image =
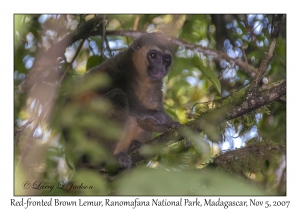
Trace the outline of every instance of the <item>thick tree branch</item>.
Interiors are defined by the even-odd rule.
[[[250,154],[259,156],[260,155],[264,155],[268,153],[269,151],[273,151],[273,150],[277,151],[281,153],[285,153],[286,151],[286,146],[280,145],[251,145],[235,150],[227,151],[216,156],[213,161],[213,164],[219,165],[223,163],[228,162],[233,160],[237,157],[242,156],[246,157]]]
[[[233,150],[222,151],[221,153],[214,157],[212,162],[209,163],[205,166],[219,166],[229,172],[236,172],[242,175],[246,172],[247,173],[261,173],[265,176],[266,162],[268,160],[270,164],[273,162],[278,165],[277,160],[281,157],[286,155],[286,145],[278,145],[270,142],[262,141],[258,142],[253,142],[251,145]],[[282,170],[282,174],[280,178],[285,174],[285,170]]]
[[[286,94],[286,82],[287,81],[283,80],[282,81],[268,85],[268,86],[260,91],[257,92],[256,98],[251,98],[239,105],[235,107],[235,108],[232,113],[228,113],[228,119],[233,119],[240,116],[244,115],[244,114],[261,107],[268,104],[273,101],[278,99]]]

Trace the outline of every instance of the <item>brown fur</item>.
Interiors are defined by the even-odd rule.
[[[99,90],[84,97],[90,99],[99,95],[109,99],[113,104],[112,116],[119,116],[119,118],[113,120],[118,123],[123,127],[123,133],[121,137],[113,147],[112,151],[114,155],[122,152],[126,152],[132,141],[137,140],[143,142],[150,139],[153,131],[158,132],[164,132],[169,128],[178,125],[164,110],[162,89],[162,78],[170,71],[171,63],[167,63],[165,56],[171,56],[172,52],[172,46],[160,34],[146,34],[137,39],[129,48],[94,69],[90,70],[89,74],[95,74],[101,72],[105,72],[112,78],[112,85],[107,91]],[[151,51],[157,52],[158,59],[151,60],[149,57]]]

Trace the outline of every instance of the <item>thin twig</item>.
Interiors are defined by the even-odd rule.
[[[198,102],[194,104],[193,105],[191,108],[192,111],[196,105],[198,105],[202,104],[209,105],[209,104],[214,102],[218,100],[213,100],[215,101],[202,102]]]
[[[89,43],[89,48],[93,55],[95,55],[95,53],[91,46],[90,47],[90,43],[91,41],[89,37],[87,40]]]
[[[27,125],[31,124],[34,119],[34,116],[32,116],[26,123],[19,128],[15,129],[16,134],[17,132],[21,132],[25,129]]]
[[[242,51],[245,63],[247,64],[247,69],[249,65],[245,51],[243,47],[240,47],[240,48]],[[251,71],[249,69],[246,70]]]
[[[19,159],[18,163],[16,167],[17,169],[26,151],[28,146],[32,139],[34,133],[48,110],[49,106],[49,102],[46,102],[46,103],[43,110],[40,115],[38,119],[38,121],[35,126],[31,131],[30,135],[27,137],[24,147],[22,149]]]
[[[75,54],[72,60],[66,69],[64,73],[60,79],[57,85],[58,86],[60,85],[64,78],[67,73],[71,67],[75,59],[78,55],[80,50],[81,49],[83,44],[85,40],[86,39],[82,40],[81,41]]]
[[[279,58],[278,59],[286,68],[286,65],[278,55],[274,52],[274,55],[277,57],[275,58]]]
[[[105,35],[106,31],[106,28],[104,22],[102,25],[102,36],[101,34],[102,38],[101,52],[100,63],[101,63],[103,59],[104,53],[104,46],[106,34]],[[105,20],[105,15],[103,15],[103,20]]]
[[[123,27],[123,30],[126,30],[126,28],[123,23],[120,19],[121,18],[117,18],[117,19],[119,22],[121,26],[122,29]],[[129,40],[127,35],[126,38],[127,44],[129,44]],[[133,31],[136,31],[134,28]]]
[[[112,57],[112,54],[109,44],[107,37],[108,36],[105,36],[105,40],[106,46],[109,52],[110,57]]]
[[[16,146],[18,144],[19,140],[19,138],[22,132],[27,126],[33,122],[34,118],[34,116],[32,116],[24,125],[19,128],[15,129],[14,135],[16,136],[18,134],[17,138],[15,140],[14,145]]]

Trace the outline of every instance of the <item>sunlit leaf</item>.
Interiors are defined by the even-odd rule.
[[[198,57],[194,56],[193,59],[196,63],[196,66],[203,74],[212,84],[215,89],[217,90],[220,95],[221,95],[221,85],[219,80],[212,70],[204,66],[200,61]]]
[[[191,70],[195,65],[194,66],[194,61],[190,58],[176,58],[174,59],[173,68],[174,70],[178,70],[177,69],[181,71],[185,69]],[[172,74],[176,75],[172,70],[170,73],[171,76]]]
[[[99,65],[100,65],[101,62],[100,61],[101,56],[96,55],[89,57],[89,58],[87,62],[86,67],[87,71]]]

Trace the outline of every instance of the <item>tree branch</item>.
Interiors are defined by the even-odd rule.
[[[242,156],[246,157],[250,154],[259,156],[260,155],[264,155],[268,152],[274,150],[283,153],[287,152],[286,151],[286,146],[280,145],[251,145],[235,150],[233,150],[227,151],[214,157],[213,164],[220,165],[220,164],[234,160],[236,157]]]
[[[228,119],[233,119],[237,117],[241,116],[249,112],[268,104],[273,101],[278,99],[286,94],[286,82],[287,81],[283,80],[276,83],[273,83],[269,85],[265,88],[260,91],[257,92],[256,99],[252,98],[235,107],[234,111],[228,114]]]
[[[96,16],[96,17],[84,23],[78,27],[76,31],[65,36],[62,40],[55,44],[48,50],[46,52],[42,52],[41,50],[37,53],[38,57],[35,62],[32,68],[26,77],[21,83],[18,87],[20,91],[25,92],[35,85],[36,82],[42,80],[44,75],[49,75],[44,71],[48,70],[49,74],[51,74],[52,68],[56,63],[58,58],[63,58],[66,48],[77,41],[81,39],[87,39],[94,30],[97,30],[97,33],[101,33],[102,29],[101,24],[103,23],[102,16]],[[99,30],[96,29],[99,28]]]
[[[77,41],[81,39],[86,39],[91,36],[103,36],[101,24],[103,24],[103,16],[95,16],[94,18],[84,23],[78,27],[76,31],[67,35],[60,41],[56,44],[51,47],[48,51],[44,53],[39,53],[42,55],[36,61],[32,69],[26,77],[24,81],[19,85],[19,89],[23,92],[26,91],[32,87],[35,81],[37,81],[42,74],[43,74],[44,70],[53,65],[59,57],[64,57],[64,53],[66,48]],[[233,64],[240,66],[246,72],[253,77],[258,71],[257,69],[246,63],[241,60],[229,57],[226,53],[192,44],[182,40],[177,39],[173,37],[166,37],[174,44],[179,45],[191,50],[195,50],[204,54],[212,57],[219,62],[224,59]],[[106,35],[115,35],[131,37],[138,37],[145,33],[144,32],[127,30],[121,31],[106,31]]]
[[[272,32],[270,45],[268,51],[269,52],[266,52],[264,57],[259,67],[259,71],[252,82],[248,92],[247,91],[247,96],[248,98],[252,98],[255,94],[256,91],[259,86],[260,81],[262,80],[266,73],[267,68],[269,63],[273,56],[274,51],[279,34],[281,26],[281,22],[283,17],[283,15],[277,15],[275,20],[273,34]]]
[[[205,48],[198,45],[192,44],[182,40],[172,37],[167,37],[168,40],[172,43],[186,48],[187,49],[194,50],[202,53],[209,56],[213,56],[215,60],[219,62],[223,59],[224,59],[231,63],[239,66],[247,73],[252,76],[256,74],[258,70],[252,66],[246,63],[241,60],[232,58],[227,55],[226,53],[215,50],[209,48]],[[125,31],[107,31],[106,34],[109,35],[114,35],[125,36],[134,37],[136,38],[144,34],[143,32],[127,30],[128,31],[124,30]],[[94,35],[98,35],[100,34],[96,34]]]
[[[204,131],[208,134],[209,138],[213,140],[214,139],[218,141],[219,135],[214,128],[223,123],[241,116],[265,105],[269,104],[273,101],[278,99],[286,94],[286,81],[285,80],[275,83],[273,83],[262,89],[257,91],[257,97],[254,101],[252,98],[248,100],[244,99],[246,98],[240,100],[235,103],[231,103],[231,101],[237,101],[234,99],[235,95],[241,94],[244,95],[245,89],[242,89],[226,99],[228,105],[222,105],[222,107],[211,110],[206,113],[200,117],[187,123],[183,125],[177,129],[173,129],[155,138],[150,140],[145,143],[147,145],[153,145],[163,143],[164,145],[168,145],[184,139],[185,137],[185,133],[190,130],[195,130],[199,132]],[[146,159],[141,156],[138,149],[134,148],[127,153],[132,157],[134,164],[140,161]],[[251,106],[247,105],[251,103]]]

